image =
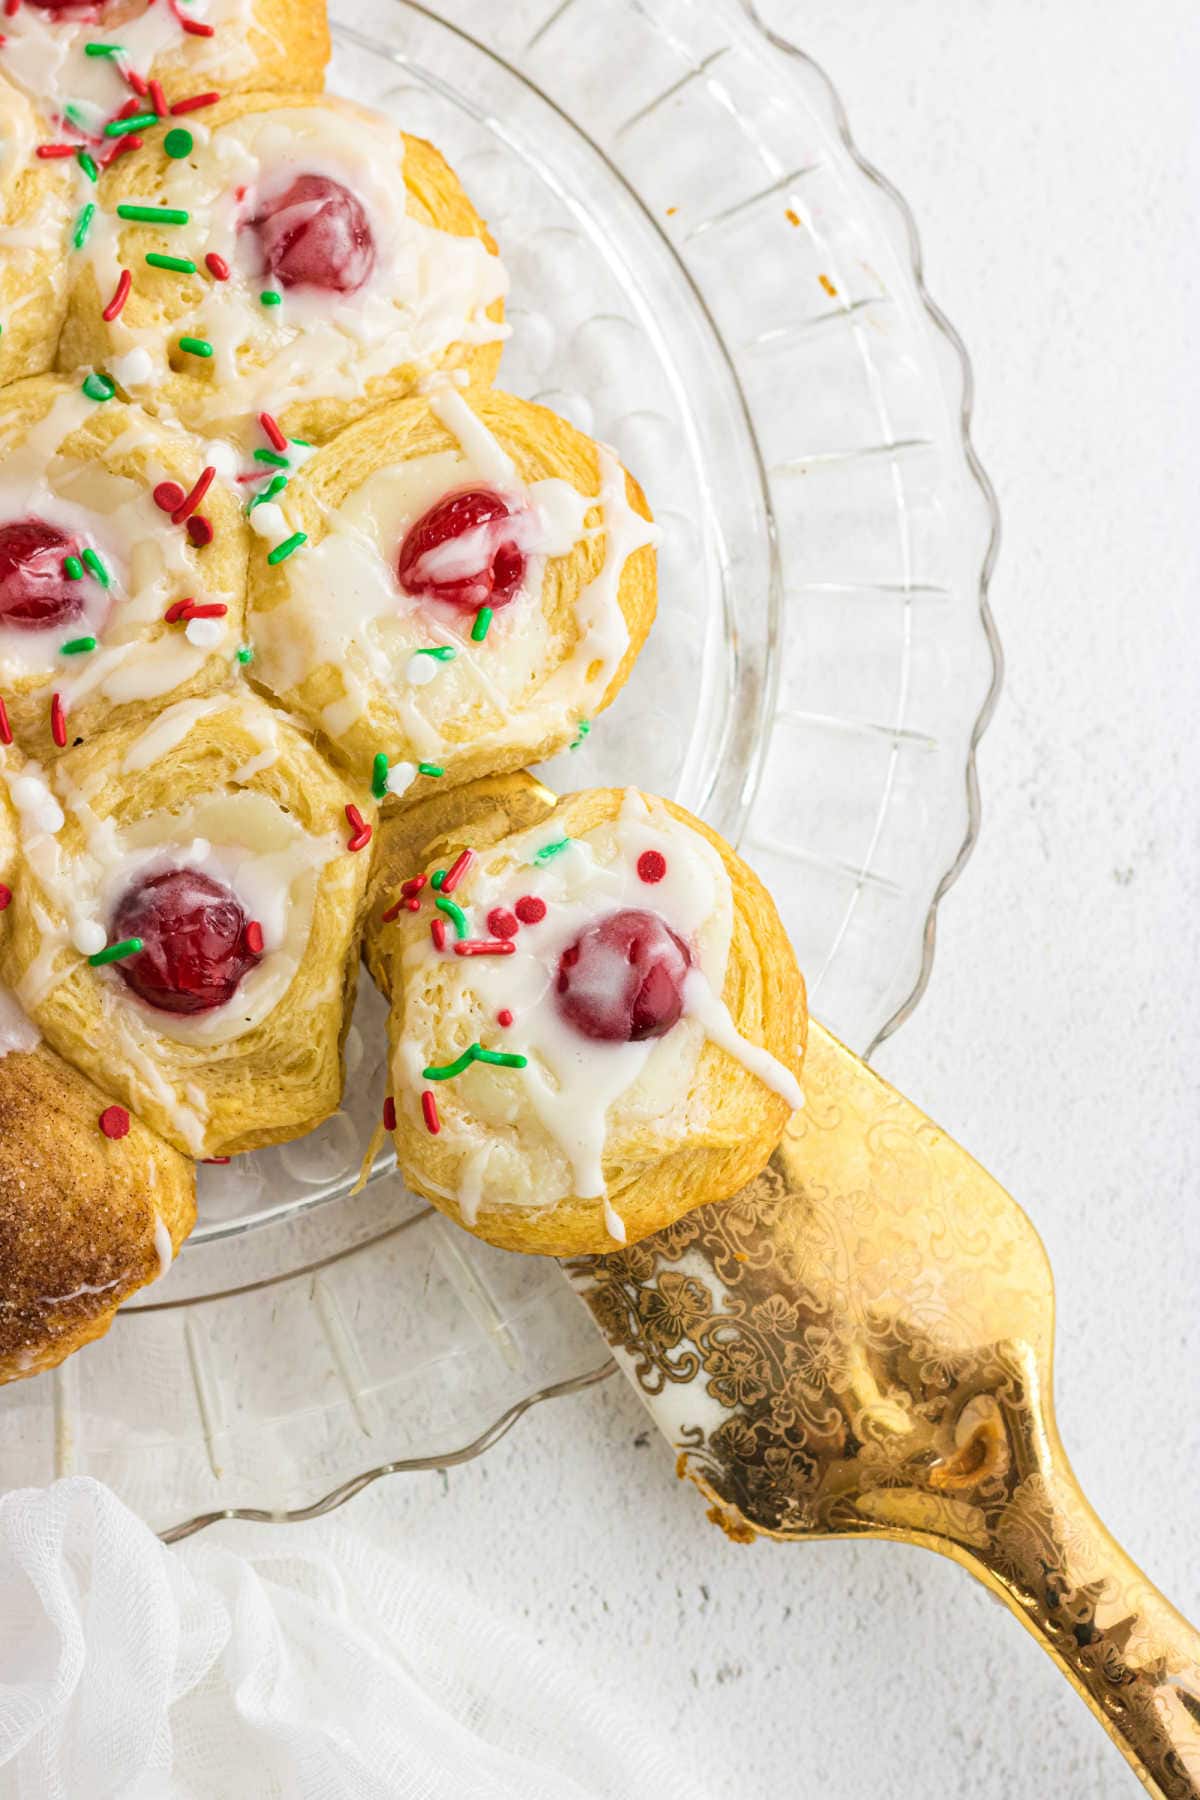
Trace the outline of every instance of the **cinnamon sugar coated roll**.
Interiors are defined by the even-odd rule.
[[[334,755],[381,795],[416,797],[433,781],[455,782],[546,758],[573,741],[580,722],[607,707],[627,678],[652,622],[656,603],[655,530],[642,492],[613,454],[546,409],[497,391],[463,391],[449,381],[367,416],[304,465],[282,493],[250,517],[265,541],[251,557],[251,631],[256,645],[255,677],[327,740]],[[296,553],[274,562],[271,543],[294,543],[299,533],[305,540]]]
[[[20,890],[0,920],[0,974],[55,1050],[111,1093],[174,1146],[195,1158],[224,1155],[299,1136],[337,1108],[342,1090],[342,1045],[354,1000],[359,922],[366,887],[372,830],[371,801],[344,784],[289,721],[246,692],[182,701],[149,722],[106,732],[45,769],[10,758],[3,775],[19,819]]]
[[[491,238],[440,152],[374,113],[334,97],[288,94],[237,95],[190,120],[191,151],[175,158],[156,135],[114,164],[99,183],[99,209],[77,266],[59,366],[92,365],[112,369],[132,396],[206,434],[246,438],[258,414],[267,409],[290,435],[320,442],[383,399],[404,393],[433,369],[463,366],[474,379],[491,380],[501,349],[506,278]],[[125,268],[133,277],[128,299],[113,319],[102,316]]]
[[[371,917],[372,958],[388,968],[390,1056],[397,1156],[408,1183],[468,1229],[502,1247],[558,1255],[601,1252],[664,1227],[698,1205],[732,1195],[764,1166],[797,1105],[806,1020],[802,979],[772,901],[760,882],[721,839],[680,807],[633,790],[596,790],[567,797],[532,826],[473,852],[469,819],[441,842],[438,867],[412,871],[388,909]]]
[[[81,205],[86,179],[74,163],[36,158],[35,151],[45,132],[26,97],[0,80],[0,375],[0,385],[51,369],[66,309],[68,231],[72,194]]]
[[[46,376],[0,389],[0,694],[5,710],[1,722],[28,753],[47,758],[95,730],[149,714],[174,699],[209,690],[229,677],[243,636],[247,547],[240,504],[229,484],[206,473],[204,445],[122,403],[107,385]]]
[[[225,93],[275,85],[296,89],[319,89],[330,50],[327,16],[322,0],[22,0],[5,10],[0,58],[0,76],[24,90],[77,143],[83,131],[102,141],[103,123],[133,98],[149,102],[137,110],[155,112],[151,80],[160,84],[167,101],[187,103],[214,90]]]

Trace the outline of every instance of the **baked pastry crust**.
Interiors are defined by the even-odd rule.
[[[26,752],[44,760],[60,753],[51,728],[50,696],[61,695],[68,742],[143,718],[166,703],[209,691],[228,680],[244,630],[247,542],[239,501],[228,483],[213,481],[198,512],[212,527],[212,541],[201,549],[154,503],[153,488],[166,479],[188,492],[206,466],[204,445],[121,401],[89,399],[78,382],[47,374],[0,389],[0,481],[11,504],[92,540],[111,579],[106,590],[88,570],[78,583],[92,616],[47,631],[23,632],[6,647],[0,632],[0,685],[15,738]],[[221,618],[204,620],[202,630],[164,618],[171,603],[187,598],[226,608]],[[89,654],[62,658],[60,645],[94,630],[99,646]]]
[[[656,614],[657,578],[650,510],[640,487],[614,457],[553,412],[498,390],[459,391],[448,387],[377,410],[351,427],[303,467],[280,500],[288,528],[308,534],[303,553],[271,567],[265,547],[252,553],[250,614],[256,645],[254,677],[328,740],[333,755],[361,779],[368,779],[377,753],[405,769],[407,803],[432,789],[546,759],[571,743],[580,722],[609,706],[629,676]],[[396,572],[402,536],[435,499],[480,484],[495,445],[531,505],[543,491],[578,508],[566,531],[566,553],[531,557],[528,589],[495,615],[483,643],[471,637],[476,614],[403,596]],[[409,672],[426,645],[451,656],[428,685],[414,686]],[[588,618],[590,598],[610,575],[612,591]],[[360,618],[337,602],[352,582]],[[476,453],[470,435],[481,427],[491,443]],[[591,644],[615,626],[613,646]],[[338,522],[355,506],[364,512],[341,528]],[[417,773],[424,762],[444,772],[433,777]],[[396,477],[415,484],[394,498]]]
[[[521,1206],[483,1200],[474,1218],[465,1217],[460,1201],[468,1159],[485,1137],[508,1144],[508,1170],[533,1169],[535,1179],[551,1148],[516,1070],[488,1070],[486,1080],[503,1079],[503,1102],[489,1090],[485,1120],[475,1110],[479,1092],[462,1079],[437,1085],[441,1130],[432,1135],[422,1118],[420,1086],[411,1083],[412,1049],[444,1066],[464,1049],[465,1035],[494,1024],[481,1006],[460,1004],[476,963],[424,956],[431,915],[402,910],[390,924],[381,924],[382,889],[375,896],[367,953],[374,967],[386,964],[385,986],[393,999],[389,1027],[396,1121],[394,1136],[400,1167],[410,1185],[463,1227],[503,1248],[559,1256],[610,1252],[615,1246],[598,1199],[569,1193],[549,1205]],[[727,1198],[753,1178],[767,1162],[793,1109],[788,1099],[706,1035],[691,1070],[683,1112],[629,1117],[624,1096],[614,1101],[607,1113],[602,1164],[607,1193],[631,1243],[669,1225],[697,1206]],[[731,903],[728,948],[720,997],[742,1039],[763,1048],[795,1078],[800,1074],[807,1023],[803,981],[774,904],[764,885],[717,834],[672,802],[651,800],[651,812],[697,835],[718,859],[728,881]],[[484,852],[480,865],[486,872],[508,856],[528,864],[531,836],[582,838],[619,820],[628,797],[619,789],[585,791],[562,799],[535,832],[500,840]],[[440,859],[474,841],[471,820],[463,816],[437,839]],[[390,866],[389,839],[405,832],[403,815],[383,825],[380,857]],[[489,1044],[520,1051],[520,1020],[509,1035],[489,1034]],[[481,819],[497,817],[496,795],[483,794]],[[454,897],[469,905],[469,877]]]
[[[290,91],[235,94],[202,114],[205,136],[186,159],[165,158],[157,140],[119,158],[101,178],[98,196],[112,229],[95,231],[76,266],[58,366],[110,368],[146,409],[172,412],[192,429],[211,435],[242,438],[260,410],[269,410],[288,435],[320,444],[361,414],[411,389],[434,368],[463,369],[475,383],[494,379],[502,350],[504,275],[494,241],[444,157],[433,145],[402,133],[384,117],[338,97]],[[282,304],[263,307],[258,296],[272,286],[267,277],[239,273],[231,251],[237,232],[221,237],[234,273],[225,281],[214,279],[204,261],[226,216],[238,216],[234,185],[244,185],[247,144],[259,144],[267,173],[289,128],[301,150],[291,149],[293,175],[310,153],[319,164],[346,157],[348,182],[364,205],[386,209],[375,221],[376,268],[358,292],[334,298],[323,312],[301,312],[285,293]],[[187,225],[169,227],[115,219],[122,202],[177,207],[188,213]],[[433,280],[425,264],[437,253],[444,263],[436,272],[452,292],[468,296],[465,313],[439,312],[427,293]],[[135,271],[133,290],[119,316],[107,324],[101,314],[122,266]],[[430,230],[385,283],[405,219]],[[194,261],[193,275],[145,265],[147,252]],[[182,336],[212,342],[216,353],[205,360],[178,348]],[[380,346],[393,346],[395,359],[362,378],[358,366],[381,361]],[[377,302],[369,334],[362,329],[362,309],[368,297]],[[240,146],[240,161],[218,162],[228,141]],[[350,326],[312,337],[322,320]],[[373,176],[373,196],[354,176],[354,168]],[[405,204],[390,220],[385,212],[403,192]],[[413,268],[419,269],[424,296],[413,292]],[[472,253],[452,244],[462,239],[478,240]],[[141,372],[129,353],[144,353]],[[456,259],[448,280],[446,258]]]
[[[55,1050],[110,1092],[176,1148],[196,1158],[222,1156],[294,1138],[312,1129],[339,1106],[343,1083],[342,1048],[353,1007],[360,920],[368,873],[368,854],[350,851],[346,809],[356,797],[292,723],[247,691],[180,703],[149,724],[116,729],[66,753],[45,773],[49,797],[65,817],[58,831],[47,831],[36,785],[41,777],[30,768],[6,770],[10,792],[22,802],[21,891],[6,913],[0,939],[0,973]],[[109,926],[104,895],[119,892],[123,879],[123,857],[161,853],[167,866],[193,866],[199,854],[179,850],[199,839],[232,846],[258,887],[283,880],[287,900],[259,971],[263,984],[252,993],[249,977],[216,1012],[182,1022],[144,1005],[108,966],[93,967],[77,947],[79,917]],[[361,817],[369,827],[374,809],[360,794]]]
[[[41,124],[27,98],[0,78],[0,321],[0,386],[52,369],[67,304],[67,238],[73,165],[36,159],[35,147],[45,136]]]

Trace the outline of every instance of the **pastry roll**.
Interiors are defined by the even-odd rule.
[[[45,758],[98,729],[152,712],[168,700],[210,690],[235,670],[244,627],[246,539],[240,501],[225,481],[215,481],[201,444],[113,398],[111,384],[43,376],[0,390],[0,740],[14,737],[27,752]]]
[[[159,133],[114,164],[100,182],[100,208],[77,266],[59,364],[107,367],[147,407],[173,410],[190,428],[266,448],[255,422],[265,411],[287,435],[319,442],[377,403],[408,391],[420,377],[439,367],[466,367],[473,379],[491,380],[499,363],[506,276],[485,227],[440,153],[379,115],[330,96],[239,95],[196,117],[191,152],[176,157]],[[102,316],[126,268],[132,277],[128,298],[114,318]]]
[[[150,723],[126,725],[69,750],[45,771],[33,763],[6,770],[9,792],[19,814],[24,898],[10,905],[0,937],[0,973],[53,1048],[122,1102],[168,1142],[196,1159],[230,1154],[302,1135],[338,1107],[342,1089],[342,1045],[354,998],[359,930],[372,835],[371,802],[345,785],[290,722],[248,692],[180,701]]]
[[[76,144],[86,133],[99,155],[111,150],[115,140],[104,137],[103,126],[129,102],[138,101],[138,114],[156,112],[155,81],[168,102],[182,105],[179,116],[186,125],[194,102],[221,94],[285,85],[294,90],[320,90],[330,49],[325,0],[20,0],[5,9],[0,74],[25,91],[48,117],[63,121],[62,134]]]
[[[327,739],[336,757],[382,792],[415,798],[430,785],[514,768],[557,752],[620,691],[650,628],[656,605],[655,533],[642,492],[611,453],[547,410],[498,391],[463,392],[449,382],[365,417],[305,465],[279,496],[251,514],[267,542],[304,533],[301,552],[273,562],[265,546],[251,555],[251,621],[256,677]]]
[[[371,926],[373,960],[388,963],[391,1095],[397,1156],[408,1183],[469,1230],[502,1247],[558,1255],[602,1252],[666,1226],[696,1206],[731,1196],[765,1165],[801,1095],[798,1084],[806,1025],[803,982],[772,901],[756,877],[714,833],[679,807],[633,790],[594,790],[564,798],[538,822],[476,850],[468,821],[442,839],[437,867],[415,868]]]
[[[86,179],[76,164],[57,159],[39,159],[35,153],[42,134],[34,112],[24,95],[0,80],[0,372],[0,385],[52,368],[67,303],[67,230],[73,189],[82,205]]]

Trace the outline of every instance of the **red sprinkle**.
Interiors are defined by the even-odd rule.
[[[213,1156],[202,1160],[205,1165],[221,1166],[228,1165],[231,1161],[231,1156]]]
[[[398,900],[381,915],[381,924],[386,924],[394,921],[405,906],[405,900],[402,898]]]
[[[47,160],[68,158],[75,155],[75,147],[68,144],[49,143],[37,146],[36,155],[39,159]]]
[[[538,896],[522,896],[515,904],[516,917],[523,924],[536,924],[545,918],[547,910],[546,903]]]
[[[518,921],[512,913],[504,908],[498,907],[491,910],[487,917],[487,927],[493,938],[509,939],[515,937],[519,929]]]
[[[110,1105],[99,1115],[99,1126],[104,1135],[111,1140],[119,1140],[125,1137],[130,1129],[130,1115],[126,1109],[118,1105]]]
[[[357,806],[349,803],[345,808],[345,814],[351,829],[351,834],[346,847],[352,852],[361,851],[371,840],[374,830],[366,822]]]
[[[135,93],[142,97],[146,96],[149,90],[147,80],[136,71],[131,69],[122,69],[122,74],[127,83]]]
[[[173,104],[170,110],[173,115],[182,115],[216,103],[221,97],[217,91],[210,91],[183,98]]]
[[[0,697],[0,744],[9,745],[13,742],[13,736],[4,701]]]
[[[422,1093],[421,1105],[425,1124],[430,1134],[437,1135],[440,1131],[440,1123],[435,1096],[431,1091],[427,1090]]]
[[[245,940],[247,949],[254,955],[259,955],[263,952],[264,940],[262,926],[258,921],[252,920],[247,923],[245,931]]]
[[[52,695],[50,714],[51,731],[54,743],[60,748],[65,747],[67,741],[66,718],[60,694],[56,692]]]
[[[273,449],[279,453],[285,453],[288,447],[288,441],[275,419],[267,411],[259,414],[259,422]]]
[[[195,604],[190,598],[185,598],[172,603],[163,615],[164,623],[173,624],[190,616],[189,609]]]
[[[646,884],[655,884],[662,880],[667,870],[666,858],[658,850],[647,850],[640,855],[637,862],[637,872],[640,879]]]
[[[447,930],[445,919],[439,917],[431,921],[430,930],[432,939],[435,949],[441,951],[445,950]]]
[[[210,603],[198,604],[190,603],[189,619],[210,619],[224,617],[228,612],[228,606],[224,603]]]
[[[0,912],[7,910],[12,900],[12,891],[5,883],[0,883]]]
[[[503,1027],[511,1026],[513,1022],[513,1014],[509,1009],[505,1008],[500,1011],[497,1015],[497,1023]]]
[[[200,548],[205,547],[213,541],[214,531],[212,524],[207,518],[197,514],[189,518],[186,523],[187,536],[193,547]]]
[[[210,39],[214,34],[214,27],[210,24],[185,17],[180,17],[180,23],[186,33]]]
[[[131,272],[127,269],[122,269],[114,292],[102,314],[104,321],[111,322],[120,314],[128,298],[132,284]]]
[[[205,266],[218,281],[226,281],[229,277],[230,272],[228,263],[222,256],[215,252],[207,252],[204,258]],[[174,111],[180,110],[177,106]]]
[[[458,856],[445,875],[441,890],[443,895],[450,895],[460,883],[475,859],[475,853],[469,849],[465,849]]]
[[[384,1099],[382,1121],[386,1130],[393,1132],[396,1128],[396,1111],[395,1100],[393,1096],[389,1095]]]
[[[168,109],[166,99],[160,82],[156,79],[150,79],[147,85],[148,94],[154,109],[160,119],[166,117]]]
[[[5,0],[4,11],[6,16],[10,17],[15,16],[19,8],[20,0]]]
[[[455,943],[455,953],[460,956],[492,955],[503,956],[515,954],[516,946],[512,939],[494,940],[461,940]]]
[[[415,913],[420,911],[421,905],[419,897],[415,896],[410,896],[404,900],[404,906],[411,912]]]
[[[102,168],[107,168],[122,154],[140,149],[143,144],[143,139],[135,134],[118,138],[111,149],[97,159]]]
[[[166,480],[156,485],[153,491],[153,498],[157,507],[164,512],[173,513],[185,499],[185,491],[181,485],[171,480]]]
[[[182,524],[197,509],[215,478],[216,470],[214,466],[208,465],[203,470],[191,489],[176,507],[171,515],[173,523]]]
[[[135,98],[129,98],[112,117],[112,122],[128,119],[142,111]]]

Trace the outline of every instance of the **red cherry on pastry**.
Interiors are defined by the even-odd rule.
[[[626,908],[590,925],[560,956],[556,990],[559,1012],[584,1036],[605,1041],[634,1042],[664,1035],[677,1023],[683,1011],[683,984],[692,960],[687,947],[657,914]]]
[[[516,513],[499,494],[484,490],[471,490],[448,497],[437,504],[410,529],[399,552],[398,576],[401,587],[414,597],[445,602],[474,612],[486,605],[494,610],[510,603],[518,594],[525,575],[526,561],[514,521]]]
[[[74,618],[83,611],[82,582],[68,580],[63,571],[64,558],[75,550],[74,542],[58,528],[40,519],[31,518],[0,525],[0,626],[28,630],[44,630]]]
[[[353,293],[363,286],[375,263],[374,241],[363,205],[345,186],[324,176],[306,173],[295,178],[287,189],[265,203],[250,223],[257,235],[267,271],[284,287],[309,286],[337,293]]]
[[[196,1014],[230,1001],[245,974],[261,960],[248,946],[246,914],[233,891],[223,883],[195,869],[181,868],[163,872],[135,885],[122,899],[111,924],[112,939],[141,938],[143,951],[112,964],[113,969],[147,1005],[175,1014]]]

